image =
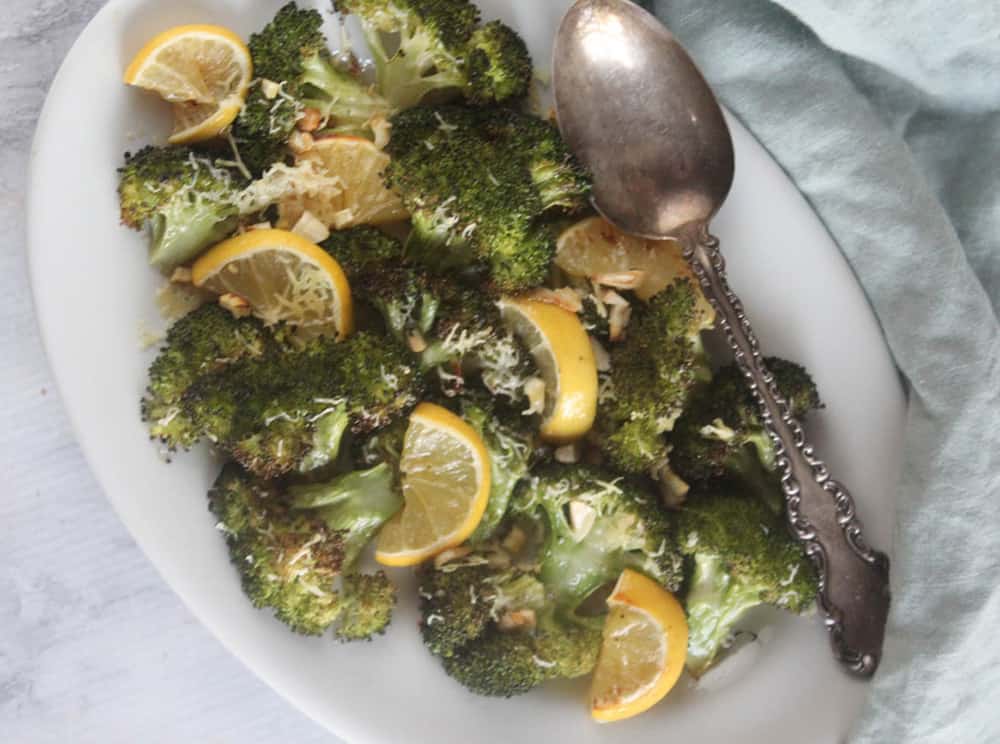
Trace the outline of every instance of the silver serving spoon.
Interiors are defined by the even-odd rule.
[[[872,676],[880,660],[889,602],[888,557],[867,545],[849,492],[829,476],[825,463],[818,459],[764,365],[758,344],[740,301],[728,285],[717,239],[708,232],[708,223],[725,200],[734,179],[734,153],[730,134],[716,99],[702,75],[675,37],[653,16],[627,0],[578,0],[563,20],[555,41],[553,69],[557,116],[568,145],[594,174],[594,206],[611,222],[627,233],[653,239],[676,237],[682,241],[693,269],[718,315],[718,320],[761,408],[763,419],[777,449],[790,526],[818,567],[820,579],[819,601],[837,658],[860,676]]]

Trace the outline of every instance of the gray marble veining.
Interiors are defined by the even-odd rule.
[[[1,0],[0,7],[0,219],[6,238],[0,245],[0,543],[0,742],[7,744],[173,744],[178,742],[261,743],[281,741],[328,742],[334,739],[263,685],[204,630],[153,570],[112,511],[87,468],[60,405],[37,333],[28,283],[23,217],[31,137],[47,90],[65,53],[104,0]]]

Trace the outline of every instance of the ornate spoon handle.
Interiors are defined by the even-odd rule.
[[[760,407],[766,427],[776,447],[777,461],[782,473],[789,525],[817,566],[820,583],[818,601],[830,633],[835,656],[853,673],[866,677],[871,676],[879,665],[890,598],[888,581],[889,563],[887,556],[867,545],[848,490],[830,477],[826,465],[817,457],[765,366],[757,340],[738,297],[729,288],[718,240],[703,229],[696,239],[687,241],[686,255],[718,315],[719,322]]]

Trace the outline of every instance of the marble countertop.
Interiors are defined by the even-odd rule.
[[[298,742],[336,741],[253,676],[202,627],[163,582],[124,529],[90,473],[63,412],[39,339],[29,291],[23,218],[30,145],[37,117],[54,74],[71,44],[105,0],[4,0],[0,47],[0,224],[8,225],[0,253],[0,473],[5,490],[0,502],[0,740],[8,744],[131,744]]]

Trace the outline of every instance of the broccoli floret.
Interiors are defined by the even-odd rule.
[[[223,367],[246,358],[260,357],[274,346],[276,341],[260,322],[253,318],[238,319],[216,304],[206,304],[185,316],[172,325],[168,332],[162,349],[150,367],[147,391],[141,402],[142,419],[149,424],[150,434],[173,450],[191,447],[201,436],[189,427],[190,420],[182,414],[182,401],[187,390],[199,377],[218,371]]]
[[[614,583],[626,567],[636,568],[674,591],[682,581],[683,565],[666,512],[638,485],[585,466],[548,466],[521,483],[515,493],[500,531],[503,539],[479,544],[474,551],[442,566],[424,568],[421,574],[422,632],[426,646],[443,660],[446,672],[479,694],[507,696],[522,693],[549,679],[578,677],[593,670],[601,644],[602,616],[593,613],[593,593]]]
[[[183,412],[193,429],[212,440],[254,474],[270,479],[312,463],[311,453],[322,452],[322,465],[336,459],[344,425],[355,435],[368,434],[403,416],[419,401],[422,389],[418,372],[405,352],[384,336],[363,333],[339,344],[327,339],[318,339],[300,350],[286,351],[240,361],[214,374],[201,377],[184,393]],[[327,428],[328,417],[336,417]]]
[[[332,626],[337,637],[346,640],[366,639],[385,630],[395,602],[395,591],[384,574],[365,575],[357,572],[357,557],[385,522],[401,507],[402,499],[394,485],[391,473],[381,472],[344,477],[304,494],[287,493],[272,482],[259,481],[235,465],[226,466],[209,494],[210,508],[226,538],[232,562],[241,575],[244,591],[256,607],[271,607],[279,619],[297,632],[319,636]]]
[[[695,676],[700,676],[713,664],[720,650],[725,647],[739,618],[749,609],[764,604],[773,605],[800,614],[812,606],[818,590],[816,570],[780,519],[759,500],[729,495],[701,495],[685,504],[678,516],[678,545],[694,564],[686,601],[690,637],[687,668]]]
[[[240,219],[236,201],[243,184],[238,175],[207,157],[188,148],[149,146],[133,154],[127,152],[124,166],[119,169],[119,194],[122,223],[133,229],[149,228],[152,241],[149,261],[160,270],[168,271],[193,259],[212,244],[222,240],[235,230]]]
[[[600,618],[574,618],[560,613],[547,597],[545,586],[530,572],[508,567],[499,554],[474,553],[459,564],[448,564],[439,569],[428,567],[421,572],[420,585],[422,620],[421,629],[425,644],[430,651],[442,659],[446,672],[473,692],[484,695],[508,697],[524,693],[550,679],[582,676],[593,670],[600,645]]]
[[[253,479],[235,465],[228,465],[222,472],[209,494],[210,509],[219,521],[217,526],[226,536],[231,558],[241,577],[244,591],[256,607],[273,607],[279,619],[298,632],[315,635],[324,632],[336,619],[339,609],[333,584],[340,572],[343,561],[342,540],[311,514],[292,512],[280,493],[273,487]]]
[[[451,567],[446,571],[427,566],[420,573],[421,612],[422,616],[421,631],[425,645],[434,655],[444,658],[450,657],[465,644],[481,636],[489,626],[492,621],[494,589],[487,581],[497,575],[496,570],[490,567],[484,558],[482,564]]]
[[[438,271],[480,262],[488,267],[495,285],[503,291],[517,291],[541,284],[547,278],[555,248],[555,230],[549,218],[561,213],[577,211],[586,206],[590,186],[584,170],[571,156],[554,125],[531,116],[508,110],[449,107],[421,107],[400,113],[393,120],[393,136],[386,148],[392,159],[385,175],[387,184],[399,193],[413,219],[413,230],[407,245],[407,256]]]
[[[337,638],[345,641],[364,640],[371,640],[375,634],[383,634],[391,621],[392,613],[396,600],[396,589],[382,571],[374,574],[354,574],[344,577],[341,589],[342,611],[336,631]]]
[[[408,108],[416,105],[432,93],[442,96],[459,93],[478,103],[495,103],[525,96],[530,85],[532,66],[526,45],[514,31],[498,22],[479,27],[480,15],[476,6],[467,0],[334,0],[334,6],[339,13],[358,16],[375,61],[379,91],[397,108]]]
[[[478,380],[491,395],[516,404],[524,400],[524,385],[527,380],[538,374],[531,354],[522,343],[504,324],[495,298],[481,289],[442,283],[438,289],[439,304],[432,333],[428,340],[428,346],[420,356],[425,369],[436,368],[446,392],[453,394],[466,388],[469,379]]]
[[[363,226],[333,232],[320,246],[339,263],[352,287],[369,275],[377,272],[387,266],[397,265],[403,261],[403,247],[400,242],[373,227]]]
[[[433,329],[439,304],[438,295],[442,285],[425,274],[410,267],[396,264],[390,261],[371,267],[354,281],[352,288],[356,296],[376,309],[383,319],[387,330],[401,342],[413,347],[419,340],[428,336]]]
[[[664,434],[672,429],[687,402],[698,386],[710,379],[710,370],[699,333],[708,327],[709,318],[699,310],[700,290],[689,280],[678,280],[652,299],[648,305],[638,307],[628,328],[626,341],[612,347],[609,393],[603,396],[599,409],[599,419],[602,423],[603,450],[613,465],[622,471],[635,474],[652,472],[666,460],[668,449]]]
[[[318,11],[301,9],[293,2],[282,7],[273,20],[260,32],[252,35],[248,44],[256,75],[259,81],[251,91],[244,107],[233,126],[233,137],[242,159],[250,171],[258,175],[287,155],[285,146],[305,108],[317,109],[329,126],[340,131],[359,131],[377,116],[388,117],[393,109],[383,98],[349,72],[338,67],[331,54],[321,30],[324,21]],[[267,88],[272,84],[280,85],[276,92]]]
[[[493,395],[514,403],[524,400],[523,385],[535,372],[531,355],[514,335],[504,327],[496,302],[491,294],[479,288],[463,286],[393,260],[382,262],[372,259],[352,282],[352,290],[356,299],[377,309],[388,331],[416,353],[423,370],[437,376],[446,394],[455,395],[466,389],[468,381],[476,380]]]
[[[520,486],[510,506],[512,514],[543,520],[546,528],[545,542],[539,557],[541,579],[560,607],[574,613],[595,590],[615,582],[626,567],[638,570],[675,592],[682,583],[682,561],[674,546],[674,537],[668,513],[660,506],[655,496],[638,482],[630,481],[603,470],[581,465],[552,465],[538,472]]]
[[[718,371],[711,383],[693,397],[674,428],[670,461],[675,472],[689,484],[708,487],[725,483],[743,492],[749,492],[763,499],[776,512],[783,511],[784,499],[777,470],[774,446],[761,420],[758,407],[738,366],[732,365]],[[769,358],[764,361],[775,378],[777,386],[787,398],[793,415],[800,418],[821,406],[817,388],[806,370],[797,364],[777,358]]]
[[[532,438],[523,423],[524,419],[519,412],[507,413],[487,400],[475,399],[461,401],[461,417],[480,434],[489,454],[492,474],[490,495],[486,510],[475,531],[469,539],[472,544],[480,543],[492,537],[505,517],[511,498],[518,483],[528,474],[533,454]]]
[[[509,697],[526,693],[551,678],[549,662],[538,656],[535,639],[529,633],[506,632],[490,627],[481,637],[461,648],[459,652],[442,660],[446,673],[471,691],[480,695],[498,697]]]
[[[311,509],[330,527],[338,531],[344,542],[344,561],[353,566],[364,548],[371,540],[387,519],[397,512],[402,505],[401,492],[396,481],[394,468],[383,463],[370,469],[348,472],[325,483],[291,486],[289,490],[292,506],[297,509]]]
[[[487,103],[523,97],[530,87],[533,71],[532,61],[524,40],[513,29],[498,21],[493,21],[476,30],[471,37],[465,61],[469,79],[468,98],[477,103]]]

